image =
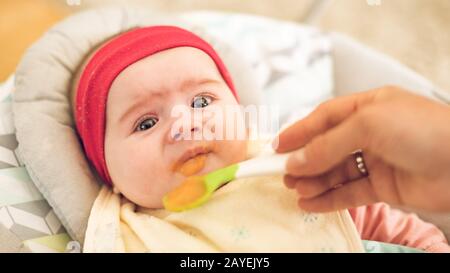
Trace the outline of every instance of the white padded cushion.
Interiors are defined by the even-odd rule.
[[[227,45],[208,35],[200,28],[178,19],[158,16],[142,10],[122,7],[116,7],[99,10],[92,10],[77,14],[63,21],[52,28],[26,52],[16,72],[16,89],[13,99],[14,120],[19,144],[18,155],[24,163],[33,181],[52,207],[71,236],[80,242],[84,242],[84,235],[91,207],[98,193],[99,187],[99,180],[95,175],[85,157],[75,130],[70,107],[69,92],[72,77],[83,59],[91,49],[108,38],[137,26],[146,26],[159,24],[177,25],[195,32],[213,45],[229,69],[235,83],[237,91],[246,90],[242,97],[242,104],[257,102],[257,90],[250,77],[242,77],[249,74],[249,68]]]

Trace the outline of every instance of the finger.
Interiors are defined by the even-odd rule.
[[[340,164],[332,170],[323,175],[318,176],[314,177],[302,177],[298,178],[290,176],[285,177],[285,182],[288,188],[295,188],[299,195],[303,198],[307,198],[307,199],[316,197],[330,190],[334,189],[343,184],[359,179],[363,176],[360,172],[356,165],[355,160],[353,156],[349,156],[344,162]]]
[[[378,198],[373,190],[370,180],[366,177],[356,181],[345,184],[341,187],[329,191],[315,198],[309,199],[301,198],[298,202],[299,207],[307,211],[316,212],[328,212],[361,206],[378,202]]]
[[[308,116],[302,120],[300,120],[281,132],[277,139],[273,143],[274,148],[276,151],[281,153],[291,151],[302,147],[313,138],[318,135],[335,126],[347,118],[353,113],[362,107],[372,102],[378,89],[371,91],[338,98],[328,101],[322,104]]]
[[[293,177],[288,175],[285,175],[283,181],[284,179],[284,183],[286,187],[290,189],[294,189],[297,182],[298,178]]]
[[[352,116],[342,123],[323,134],[316,137],[303,148],[294,152],[288,159],[286,167],[287,174],[294,176],[315,176],[323,174],[330,170],[346,159],[348,155],[361,148],[365,152],[370,152],[371,136],[372,134],[371,121],[374,111],[361,111]]]

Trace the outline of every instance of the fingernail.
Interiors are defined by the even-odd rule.
[[[273,140],[271,144],[273,150],[276,151],[277,151],[277,150],[279,146],[279,136],[278,136],[274,139]]]
[[[293,157],[298,165],[302,165],[306,163],[306,159],[304,149],[300,149],[298,150],[293,153]]]

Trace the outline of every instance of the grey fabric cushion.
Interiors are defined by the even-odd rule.
[[[22,241],[5,227],[1,224],[0,225],[0,253],[27,253],[31,252],[22,242]]]
[[[22,244],[21,240],[18,238],[0,223],[0,243],[1,241],[0,248],[0,253],[2,253],[19,252],[20,248],[21,248]]]
[[[108,38],[137,26],[146,26],[160,24],[177,25],[192,31],[209,41],[218,52],[229,69],[243,104],[254,102],[257,97],[251,91],[256,91],[256,85],[251,81],[251,77],[242,77],[249,74],[250,69],[231,48],[205,33],[201,28],[171,17],[157,16],[147,11],[121,7],[87,11],[73,16],[63,21],[52,28],[26,52],[16,72],[16,90],[13,97],[13,109],[18,143],[18,155],[24,163],[33,181],[52,207],[71,236],[80,242],[84,242],[84,235],[91,207],[98,193],[99,181],[86,159],[76,133],[69,103],[69,91],[72,77],[83,59],[91,49]],[[245,94],[239,91],[246,90]]]

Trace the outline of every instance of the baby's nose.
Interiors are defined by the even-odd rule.
[[[175,141],[186,140],[192,140],[194,134],[201,131],[201,130],[200,126],[196,126],[195,124],[192,126],[191,126],[190,130],[186,130],[186,133],[182,126],[181,127],[175,130],[171,130],[171,140]]]

